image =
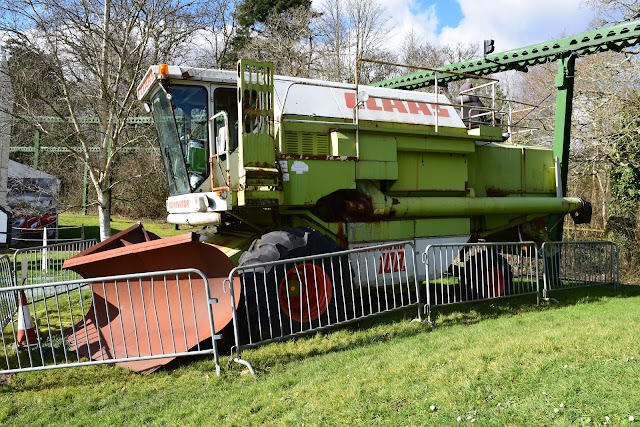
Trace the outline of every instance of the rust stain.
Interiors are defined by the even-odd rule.
[[[278,159],[283,160],[317,160],[340,161],[345,161],[349,160],[354,161],[358,158],[354,156],[341,156],[319,155],[313,155],[291,154],[282,154],[278,156]]]
[[[348,249],[348,239],[347,235],[345,231],[345,223],[341,222],[337,224],[338,226],[338,230],[336,235],[337,243],[340,248],[344,250]]]
[[[490,187],[486,189],[486,193],[488,197],[507,197],[509,194],[509,192],[505,190],[496,188],[494,187]]]
[[[365,221],[373,218],[373,208],[371,198],[361,193],[357,193],[354,198],[345,200],[346,219],[353,221]]]

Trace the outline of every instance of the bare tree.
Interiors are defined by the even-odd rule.
[[[111,189],[119,182],[113,180],[114,163],[122,149],[136,140],[127,138],[127,119],[137,112],[136,89],[148,64],[168,60],[187,43],[195,30],[190,14],[197,3],[178,0],[157,0],[150,2],[135,0],[0,0],[0,32],[6,35],[10,46],[21,47],[16,52],[29,53],[32,61],[22,61],[18,66],[10,67],[10,76],[14,85],[23,88],[15,93],[13,115],[31,124],[46,136],[54,129],[42,116],[55,116],[63,123],[64,134],[59,143],[68,148],[88,167],[89,175],[95,191],[95,202],[98,206],[101,238],[105,240],[110,234]]]
[[[435,68],[462,61],[471,59],[478,53],[478,45],[458,43],[451,45],[444,45],[438,46],[426,41],[421,40],[415,31],[411,31],[405,37],[402,44],[400,55],[401,62],[408,65],[421,66]]]
[[[345,8],[343,0],[325,0],[321,6],[321,13],[318,24],[320,29],[321,37],[323,62],[327,65],[320,72],[324,78],[334,81],[342,81],[348,79],[349,66],[348,49],[348,24],[344,9]]]
[[[355,0],[326,0],[320,7],[321,17],[319,21],[322,37],[322,64],[318,70],[318,76],[340,81],[354,81],[354,68],[357,58],[365,58],[393,62],[397,60],[397,56],[392,52],[384,48],[388,41],[391,34],[388,17],[385,10],[379,1]],[[391,71],[390,67],[381,64],[369,63],[363,63],[360,68],[359,73],[361,82],[366,83],[386,78]]]
[[[237,28],[237,18],[236,13],[237,1],[219,0],[212,0],[205,3],[197,14],[202,29],[197,32],[192,41],[193,45],[189,52],[191,57],[184,59],[193,66],[219,68],[231,68],[235,67],[232,49],[232,44]]]
[[[596,26],[601,26],[605,24],[621,23],[622,22],[635,20],[640,18],[640,5],[637,0],[584,0],[584,3],[598,12],[598,17],[595,23]]]

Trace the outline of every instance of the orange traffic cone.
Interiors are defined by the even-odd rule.
[[[37,337],[32,318],[29,309],[25,293],[21,289],[20,293],[20,297],[18,301],[18,326],[16,346],[19,350],[24,347],[37,344]]]

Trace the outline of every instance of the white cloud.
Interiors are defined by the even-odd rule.
[[[419,4],[417,0],[379,0],[382,7],[388,11],[389,21],[389,25],[391,29],[391,36],[389,41],[389,45],[395,47],[401,45],[403,40],[406,35],[413,31],[425,40],[433,43],[437,42],[437,35],[435,31],[438,27],[438,18],[435,4],[424,8]]]
[[[440,44],[456,42],[473,43],[480,43],[485,39],[494,39],[497,52],[534,44],[585,31],[594,14],[592,9],[581,6],[581,0],[538,0],[534,1],[502,0],[458,0],[463,14],[463,19],[456,28],[447,27],[443,28],[438,38]]]
[[[497,52],[550,40],[567,35],[571,35],[585,31],[591,19],[594,15],[594,11],[581,5],[582,0],[450,0],[459,2],[463,17],[460,23],[455,27],[445,27],[438,31],[438,18],[435,3],[430,4],[429,0],[377,0],[387,12],[392,33],[386,48],[393,49],[399,47],[405,35],[414,30],[423,40],[436,44],[475,43],[480,46],[484,39],[494,39]],[[317,9],[322,4],[322,0],[314,0],[313,4]]]

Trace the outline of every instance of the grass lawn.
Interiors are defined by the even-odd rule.
[[[151,220],[138,220],[113,216],[111,221],[112,235],[127,228],[139,221],[144,225],[146,229],[162,237],[167,237],[182,234],[191,231],[198,231],[200,227],[193,227],[181,226],[179,230],[175,230],[173,225],[163,221]],[[99,223],[97,215],[86,215],[71,213],[61,213],[58,218],[60,227],[76,227],[80,225],[84,225],[86,239],[99,239]],[[80,231],[76,229],[66,232],[71,235],[66,237],[64,229],[61,233],[61,238],[70,237],[79,237]]]
[[[640,327],[640,287],[628,285],[614,293],[609,286],[554,293],[562,305],[548,303],[536,308],[533,296],[435,310],[435,329],[410,321],[415,313],[409,310],[328,333],[243,352],[259,373],[258,379],[242,374],[243,366],[235,365],[216,378],[211,359],[192,360],[145,377],[112,365],[26,373],[4,378],[0,388],[0,425],[252,425],[356,425],[424,425],[435,426],[462,425],[628,425],[630,415],[640,420]]]

